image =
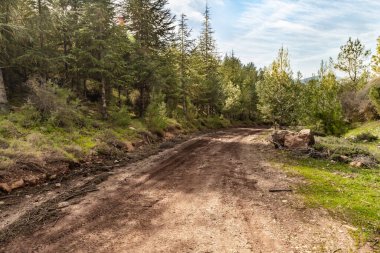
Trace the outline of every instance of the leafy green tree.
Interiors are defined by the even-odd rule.
[[[322,61],[317,78],[310,81],[302,86],[302,90],[300,98],[301,100],[299,123],[309,125],[316,130],[329,134],[333,134],[337,135],[342,134],[345,130],[344,116],[340,99],[339,100],[340,86],[332,69],[333,68],[327,66],[327,64]]]
[[[263,79],[258,84],[259,109],[261,112],[264,119],[276,125],[287,125],[297,123],[297,112],[299,104],[299,88],[292,78],[292,72],[288,57],[288,51],[282,47],[279,51],[277,59],[270,66],[264,70]]]
[[[257,98],[256,89],[256,84],[258,77],[257,71],[253,63],[243,65],[240,60],[232,52],[231,56],[226,55],[221,67],[221,72],[223,76],[223,86],[225,94],[225,102],[224,113],[228,115],[231,118],[243,120],[252,119],[257,116],[256,109]]]
[[[380,36],[377,40],[377,46],[376,53],[377,54],[373,55],[372,60],[372,68],[375,73],[380,74]]]
[[[345,45],[340,46],[341,51],[338,55],[336,65],[335,63],[335,68],[348,74],[351,81],[355,84],[357,84],[363,73],[366,70],[367,66],[365,62],[372,52],[370,50],[366,50],[364,46],[359,39],[354,40],[350,37]]]

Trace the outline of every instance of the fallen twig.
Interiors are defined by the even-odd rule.
[[[291,192],[294,190],[290,189],[270,189],[269,192],[273,192],[271,193],[278,192]]]
[[[78,196],[80,196],[86,193],[98,191],[100,189],[94,188],[90,189],[77,192],[73,194],[72,194],[64,199],[64,201],[65,201],[69,200]]]

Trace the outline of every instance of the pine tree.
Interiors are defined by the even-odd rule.
[[[174,37],[173,38],[175,28],[174,23],[175,18],[167,7],[167,0],[126,0],[125,4],[127,21],[127,25],[135,38],[137,46],[134,56],[134,65],[135,79],[134,86],[139,92],[139,96],[137,108],[137,112],[140,117],[143,116],[149,104],[151,93],[155,88],[159,91],[159,87],[156,87],[152,84],[159,84],[163,77],[161,71],[164,75],[168,72],[163,68],[162,62],[165,60],[160,57],[164,53],[164,58],[166,57],[165,52],[172,44]]]
[[[18,9],[19,1],[15,0],[3,0],[0,6],[0,73],[0,111],[7,110],[8,106],[8,101],[6,89],[7,85],[12,80],[7,80],[10,75],[9,75],[13,68],[13,58],[16,57],[16,51],[19,50],[19,45],[20,39],[25,33],[22,22],[24,21],[20,17],[20,13],[18,13]]]
[[[221,76],[218,70],[220,63],[216,50],[216,44],[213,35],[214,32],[211,25],[210,10],[208,5],[206,3],[206,8],[204,14],[204,20],[202,30],[197,47],[198,55],[198,63],[197,63],[201,77],[199,91],[200,93],[196,102],[202,111],[208,116],[220,114],[222,110],[224,97],[221,81]]]
[[[288,51],[282,47],[279,51],[277,59],[270,66],[264,70],[263,80],[258,83],[259,107],[260,110],[265,119],[276,125],[287,125],[296,123],[297,119],[297,114],[299,90],[292,77],[292,72],[289,61],[288,55]]]
[[[191,37],[191,31],[187,24],[188,19],[187,19],[185,14],[182,14],[179,24],[178,30],[179,44],[180,60],[179,64],[180,80],[180,84],[182,96],[182,102],[183,112],[186,117],[188,113],[188,88],[189,82],[190,76],[189,78],[190,73],[189,58],[193,49],[194,45],[194,41]]]
[[[100,85],[102,116],[104,120],[108,118],[107,106],[108,104],[107,97],[107,93],[110,89],[110,83],[112,79],[112,73],[114,66],[113,42],[114,29],[116,25],[114,22],[114,6],[111,0],[98,0],[84,5],[84,13],[81,19],[81,29],[78,35],[77,48],[75,53],[77,57],[79,68],[85,70],[85,74],[87,77],[97,81]]]

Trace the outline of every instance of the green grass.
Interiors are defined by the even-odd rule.
[[[365,241],[380,236],[380,170],[361,169],[355,168],[342,164],[334,164],[327,161],[308,158],[300,159],[296,159],[291,159],[285,167],[288,172],[294,175],[299,175],[307,179],[308,183],[299,187],[298,191],[305,197],[307,203],[312,206],[322,206],[352,224],[358,228],[357,234],[358,238]]]
[[[380,121],[371,121],[373,122],[368,122],[361,125],[359,125],[355,128],[349,131],[345,134],[345,137],[354,137],[360,134],[365,133],[370,133],[379,137],[380,139]]]
[[[380,121],[371,121],[373,122],[368,122],[361,125],[359,125],[355,128],[349,131],[344,137],[350,139],[354,138],[359,135],[361,134],[368,133],[378,137],[380,140]],[[365,149],[369,151],[376,159],[380,161],[380,141],[374,141],[376,142],[366,143],[356,143],[357,147],[360,147]]]

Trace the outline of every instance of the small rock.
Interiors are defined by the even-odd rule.
[[[115,160],[114,163],[119,163],[119,161],[117,160]]]
[[[23,179],[21,179],[16,181],[12,183],[11,182],[10,188],[11,186],[11,190],[17,189],[22,187],[26,184],[25,183]]]
[[[12,190],[8,184],[6,183],[0,183],[0,190],[4,191],[8,193],[12,191]]]
[[[0,201],[0,205],[4,205],[6,203],[4,201]]]
[[[56,183],[55,186],[57,187],[61,187],[61,183]]]
[[[24,179],[26,184],[31,185],[36,185],[38,183],[39,179],[38,177],[32,175],[30,176],[29,176]]]
[[[58,204],[57,207],[60,208],[64,208],[70,206],[70,203],[68,202],[62,202]]]
[[[349,230],[356,231],[358,230],[358,228],[348,225],[344,225],[342,226]]]
[[[287,203],[289,201],[285,200],[282,200],[283,203]]]
[[[56,176],[58,175],[54,174],[50,176],[49,179],[52,180],[56,179],[58,177]]]
[[[127,152],[133,152],[135,149],[135,147],[131,142],[127,141],[123,144],[125,144],[125,148]]]
[[[350,166],[358,168],[363,167],[363,163],[359,161],[354,161],[350,163]]]

